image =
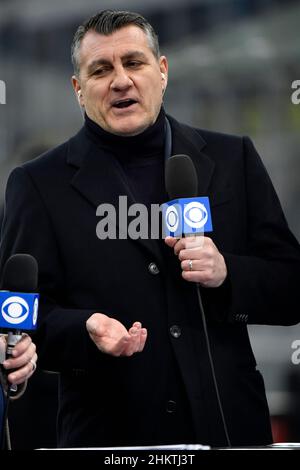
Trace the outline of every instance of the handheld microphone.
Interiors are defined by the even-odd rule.
[[[163,221],[163,228],[164,236],[180,237],[186,235],[208,232],[212,232],[212,225],[210,207],[208,197],[197,197],[198,187],[198,180],[195,167],[190,157],[186,155],[176,155],[169,158],[166,163],[165,176],[165,184],[167,192],[171,200],[162,205]]]
[[[12,352],[14,347],[22,337],[22,331],[28,331],[36,329],[39,297],[39,294],[33,292],[37,289],[38,279],[38,266],[35,258],[27,254],[14,254],[6,262],[3,269],[0,296],[0,329],[7,334],[7,338],[6,359],[12,357]],[[5,449],[5,441],[9,450],[10,448],[10,440],[7,420],[9,404],[12,393],[17,393],[18,387],[15,383],[7,387],[6,399],[0,431],[1,439],[1,448]]]
[[[166,189],[168,194],[171,199],[186,198],[191,198],[196,197],[198,188],[198,180],[196,171],[193,162],[189,156],[185,155],[176,155],[171,157],[166,161],[165,181]]]
[[[198,187],[198,179],[196,170],[192,159],[186,155],[176,155],[169,158],[166,163],[165,178],[166,191],[172,200],[164,204],[162,208],[163,212],[163,228],[165,232],[165,236],[181,237],[193,234],[197,235],[212,231],[212,225],[209,201],[208,197],[197,197]],[[197,297],[202,320],[208,357],[219,411],[226,441],[230,448],[231,444],[218,386],[207,327],[206,318],[200,291],[200,284],[196,282]]]
[[[33,292],[37,289],[38,279],[38,267],[37,262],[34,257],[28,254],[14,254],[6,262],[3,270],[0,295],[0,328],[7,333],[7,341],[6,358],[12,357],[12,351],[17,342],[21,339],[22,331],[31,331],[36,329],[37,325],[39,294]],[[16,387],[12,386],[12,392]]]

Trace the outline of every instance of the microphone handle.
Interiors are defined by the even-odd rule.
[[[21,340],[22,336],[20,330],[17,330],[13,332],[8,332],[7,339],[6,359],[13,357],[12,355],[12,351],[15,345]],[[17,391],[17,386],[16,384],[12,384],[11,386],[10,384],[10,391],[14,393],[18,392]],[[13,368],[6,372],[9,373],[13,372]]]

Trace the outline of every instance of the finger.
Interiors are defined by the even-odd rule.
[[[179,252],[178,257],[180,261],[188,259],[196,260],[200,260],[201,258],[205,257],[205,253],[198,247],[194,247],[196,248],[183,249]]]
[[[138,352],[141,352],[144,348],[147,338],[147,330],[146,328],[142,328],[140,334],[140,343],[139,347]]]
[[[184,271],[192,271],[192,269],[190,267],[190,261],[192,261],[193,264],[193,268],[195,268],[195,260],[183,260],[182,262],[181,260],[181,269]]]
[[[123,355],[128,357],[133,355],[133,354],[137,352],[141,352],[144,348],[147,337],[147,330],[144,328],[139,329],[136,332],[134,328],[131,328],[130,331],[131,335],[131,339],[126,346],[126,347],[122,354]]]
[[[123,353],[122,351],[122,355],[128,356],[128,357],[139,351],[140,347],[141,337],[141,326],[142,326],[140,322],[134,322],[132,326],[129,330],[128,332],[130,336],[130,341],[126,344]]]
[[[12,355],[13,357],[17,357],[23,355],[32,343],[32,340],[27,334],[23,333],[22,338],[17,342],[12,351]]]
[[[129,357],[133,355],[134,354],[134,350],[133,341],[134,340],[130,339],[126,346],[123,350],[121,354],[123,356]]]
[[[35,354],[36,348],[35,344],[31,342],[26,350],[20,356],[14,357],[7,359],[3,362],[3,365],[5,369],[15,369],[20,368],[26,365],[33,358]]]
[[[139,351],[140,350],[141,338],[142,325],[141,322],[134,322],[132,326],[129,331],[129,333],[132,337],[131,342],[127,349],[127,354],[131,355]]]
[[[196,237],[189,237],[191,238],[187,238],[181,239],[179,243],[177,244],[176,245],[174,249],[174,253],[179,256],[182,251],[185,251],[197,248],[196,249],[200,248],[203,244],[203,243],[197,240]]]
[[[202,272],[205,270],[212,270],[213,268],[213,264],[210,260],[206,260],[192,259],[190,258],[185,260],[181,261],[181,267],[183,271],[192,272],[196,272],[200,271]]]
[[[129,351],[131,353],[141,352],[143,349],[144,348],[147,337],[147,329],[145,328],[139,328],[137,332],[137,335],[138,341],[135,341],[132,343],[131,348]],[[135,340],[135,334],[134,336],[134,340]],[[140,326],[142,325],[140,324],[139,324]]]
[[[202,248],[205,246],[206,242],[206,237],[201,233],[202,234],[197,234],[197,236],[193,235],[184,237],[180,241],[180,243],[176,244],[174,248],[174,252],[177,256],[178,255],[180,251],[185,249]]]
[[[0,364],[2,364],[4,362],[6,354],[6,348],[7,346],[6,339],[5,335],[0,335]]]
[[[209,272],[205,271],[198,271],[194,272],[188,271],[182,271],[182,276],[186,281],[191,282],[195,282],[199,283],[204,287],[208,287],[209,285],[213,280],[212,276],[207,273]]]
[[[138,340],[137,342],[136,340],[135,347],[134,351],[135,353],[140,351],[141,344],[142,338],[142,326],[140,323],[140,327],[138,329],[138,334],[137,332]]]
[[[127,349],[127,353],[130,355],[134,354],[136,352],[139,350],[140,342],[140,337],[141,327],[137,328],[138,327],[132,327],[129,331],[129,333],[131,337],[131,339]]]
[[[129,345],[130,345],[131,339],[130,335],[128,333],[128,336],[125,336],[125,335],[112,345],[111,341],[106,347],[104,346],[99,349],[103,352],[117,357],[127,355],[126,352]]]
[[[181,269],[184,271],[196,271],[197,269],[196,264],[196,260],[194,259],[187,259],[182,261],[181,262]]]
[[[33,366],[32,362],[36,365],[37,359],[37,354],[35,353],[31,359],[32,361],[27,363],[22,367],[17,370],[15,370],[9,374],[8,375],[8,379],[10,383],[15,384],[20,384],[24,382],[31,377],[36,369],[37,368]]]
[[[186,248],[185,247],[185,239],[181,238],[182,239],[177,240],[177,242],[174,246],[174,253],[177,257],[179,253],[182,249]]]

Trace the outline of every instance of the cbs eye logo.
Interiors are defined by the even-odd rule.
[[[17,325],[25,321],[29,314],[29,305],[25,300],[17,296],[13,296],[6,299],[2,304],[1,313],[5,321],[13,325]]]
[[[175,205],[171,205],[173,206],[169,206],[166,212],[165,218],[165,222],[167,227],[170,232],[176,232],[178,228],[180,218],[179,217],[178,211]]]
[[[190,227],[194,229],[199,229],[204,227],[208,219],[208,213],[206,208],[202,203],[195,201],[192,202],[187,204],[186,204],[184,208],[184,215],[183,213],[185,223]]]

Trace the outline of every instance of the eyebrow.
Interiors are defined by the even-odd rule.
[[[122,62],[127,60],[134,59],[146,60],[146,57],[144,53],[140,51],[130,51],[122,56],[121,58]],[[95,60],[89,64],[87,69],[88,73],[91,73],[97,67],[103,65],[111,65],[111,61],[103,58]]]

